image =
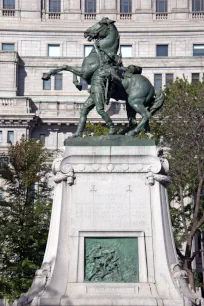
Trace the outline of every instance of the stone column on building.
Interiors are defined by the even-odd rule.
[[[15,52],[1,52],[0,55],[0,71],[2,71],[6,72],[6,76],[5,78],[5,73],[1,73],[0,76],[0,81],[1,85],[0,90],[0,95],[4,97],[12,97],[16,96],[17,92],[17,74],[18,64],[19,58],[17,53]]]
[[[170,0],[168,6],[168,11],[172,13],[171,15],[173,20],[188,20],[189,18],[189,10],[191,11],[189,7],[189,0],[184,0],[180,1],[174,0]]]
[[[99,6],[98,8],[100,13],[104,15],[102,16],[110,17],[108,18],[112,19],[116,20],[117,9],[118,3],[117,5],[117,0],[109,1],[111,0],[100,0],[99,2]]]
[[[132,1],[132,10],[134,14],[135,12],[135,19],[138,21],[142,21],[146,22],[147,21],[151,21],[152,19],[152,1],[150,0],[138,0],[136,1]]]
[[[21,12],[21,18],[24,19],[29,18],[36,19],[40,19],[41,17],[41,1],[37,0],[32,0],[31,2],[27,0],[21,0],[21,8],[20,6]]]
[[[65,19],[74,20],[80,20],[81,18],[81,0],[66,0],[65,2],[64,0],[64,5]]]
[[[0,1],[0,18],[3,14],[2,15],[3,6],[3,1]]]
[[[45,15],[46,9],[46,5],[45,1],[47,0],[42,0],[42,8],[41,17],[42,21],[45,21],[46,19],[46,13]]]

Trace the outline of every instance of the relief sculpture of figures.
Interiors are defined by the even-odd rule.
[[[87,115],[95,106],[98,113],[109,128],[108,135],[113,135],[119,133],[113,122],[108,114],[104,109],[106,104],[109,104],[110,97],[116,100],[126,100],[127,115],[129,124],[127,128],[120,132],[122,134],[128,133],[129,137],[139,134],[143,128],[149,132],[149,119],[158,109],[162,107],[164,100],[164,95],[162,90],[155,90],[149,80],[141,74],[142,68],[134,65],[130,65],[125,69],[123,66],[121,57],[118,53],[120,42],[120,38],[119,33],[113,21],[105,16],[102,20],[86,30],[83,36],[94,43],[94,47],[88,56],[84,58],[81,68],[67,66],[63,66],[49,71],[42,79],[47,80],[52,76],[63,70],[73,72],[73,82],[79,91],[82,87],[76,76],[78,76],[85,80],[90,86],[89,91],[90,95],[83,105],[81,111],[76,133],[72,137],[82,137],[86,125]],[[137,126],[136,117],[137,112],[142,116],[141,121]],[[123,76],[120,71],[124,72]]]
[[[111,239],[90,238],[89,243],[85,243],[85,282],[127,282],[136,281],[138,278],[137,248],[137,244],[136,240],[132,241],[125,238],[109,238]]]

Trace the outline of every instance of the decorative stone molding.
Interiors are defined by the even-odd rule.
[[[51,274],[51,265],[48,263],[43,263],[41,269],[37,270],[36,269],[35,277],[32,284],[30,289],[29,290],[26,294],[21,296],[17,303],[17,306],[23,306],[30,305],[34,306],[37,305],[37,301],[39,296],[41,296],[45,289],[47,285],[49,278]]]
[[[154,182],[157,181],[166,187],[170,182],[171,184],[171,179],[168,175],[169,171],[169,165],[168,161],[165,157],[163,148],[158,148],[157,153],[158,156],[161,164],[161,168],[159,172],[152,171],[152,169],[147,173],[146,178],[146,184],[148,184],[151,186],[152,186],[156,183]]]
[[[165,175],[159,174],[155,174],[151,172],[148,172],[146,176],[147,181],[145,182],[151,186],[152,186],[156,183],[154,182],[157,181],[163,185],[166,186],[170,183],[171,183],[171,181],[170,177]]]
[[[198,298],[198,297],[194,292],[190,290],[187,280],[188,279],[187,272],[181,268],[181,266],[177,263],[171,265],[171,269],[173,277],[179,289],[179,290],[183,297],[184,298],[185,306],[195,306],[197,305],[202,306],[203,304],[203,299]]]
[[[76,173],[82,173],[80,172],[89,173],[93,173],[95,172],[104,173],[108,172],[119,173],[127,172],[128,169],[128,173],[147,173],[151,171],[153,173],[160,173],[161,169],[161,165],[160,162],[149,163],[145,163],[145,161],[136,163],[132,163],[131,166],[124,164],[114,163],[108,164],[110,163],[101,163],[93,164],[89,163],[81,164],[80,161],[77,164],[77,157],[75,158],[74,171]],[[64,159],[61,165],[61,172],[63,173],[67,172],[66,167],[70,167],[69,160]]]
[[[158,148],[157,152],[157,156],[159,157],[161,164],[162,168],[161,169],[161,173],[168,174],[169,172],[169,163],[167,159],[168,156],[167,155],[164,149],[165,148]]]
[[[70,186],[72,186],[76,177],[75,178],[74,170],[72,166],[67,164],[65,165],[64,166],[62,171],[61,168],[61,163],[63,159],[62,157],[59,157],[54,160],[52,165],[52,169],[54,176],[54,182],[57,184],[63,181],[67,181],[67,184]]]

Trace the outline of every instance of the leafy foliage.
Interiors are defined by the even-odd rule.
[[[170,174],[173,182],[169,187],[169,195],[170,201],[174,204],[171,210],[171,215],[174,231],[175,240],[178,254],[180,257],[183,267],[188,273],[190,285],[195,290],[194,274],[192,268],[192,262],[195,257],[201,250],[192,253],[192,244],[194,236],[204,229],[204,195],[203,197],[204,183],[204,82],[196,84],[191,84],[184,78],[182,79],[177,79],[170,87],[165,89],[166,96],[164,105],[160,112],[156,114],[156,120],[150,120],[152,137],[162,145],[168,148],[168,159],[170,163]],[[104,134],[103,130],[94,125],[92,132],[96,135]],[[143,131],[137,138],[147,138]],[[185,245],[184,254],[178,249]]]
[[[159,119],[160,125],[156,127],[154,133],[162,135],[163,144],[170,148],[168,158],[170,162],[170,174],[174,183],[170,186],[169,193],[170,198],[174,203],[174,208],[172,208],[171,213],[173,224],[176,243],[178,248],[185,242],[186,244],[184,255],[177,249],[178,253],[183,264],[183,267],[188,273],[190,283],[193,289],[194,285],[192,266],[192,262],[196,254],[192,254],[192,242],[196,233],[203,229],[204,223],[204,199],[202,196],[204,181],[204,93],[204,83],[191,84],[185,79],[178,79],[172,84],[170,88],[166,88],[166,97],[164,105],[159,115]]]
[[[88,122],[86,125],[86,132],[85,136],[93,135],[95,136],[106,135],[108,133],[109,129],[105,126],[103,126],[100,122],[95,124]]]
[[[28,140],[22,137],[20,141],[10,147],[8,153],[9,163],[2,163],[0,166],[0,174],[5,184],[5,199],[0,202],[0,250],[2,262],[0,264],[0,295],[9,298],[9,300],[13,300],[18,297],[30,287],[35,271],[41,265],[46,244],[51,210],[51,189],[48,185],[48,179],[50,168],[46,161],[52,156],[46,149],[44,149],[42,144],[33,139]]]

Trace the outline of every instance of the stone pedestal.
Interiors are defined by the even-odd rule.
[[[123,306],[127,305],[136,306],[144,305],[148,306],[159,305],[170,306],[195,305],[200,303],[196,296],[190,291],[186,281],[186,273],[180,269],[177,260],[170,220],[166,186],[169,181],[168,174],[168,163],[157,149],[153,141],[140,140],[120,136],[108,138],[98,137],[68,140],[63,157],[55,160],[53,164],[54,179],[56,183],[51,222],[47,247],[42,268],[38,270],[32,286],[28,293],[20,299],[19,304],[44,305],[100,306],[117,305]]]

